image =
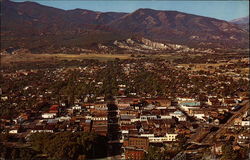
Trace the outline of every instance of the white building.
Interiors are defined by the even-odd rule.
[[[184,115],[177,117],[178,121],[186,121],[187,119],[188,118]]]
[[[194,116],[194,117],[201,120],[206,120],[204,119],[205,115],[204,113],[196,113],[192,115]]]
[[[157,116],[155,115],[142,115],[144,116],[140,116],[141,121],[147,121],[149,119],[157,119]]]
[[[242,120],[241,126],[243,126],[247,127],[248,126],[249,128],[250,124],[250,120]]]
[[[139,118],[132,118],[131,121],[132,123],[135,122],[142,120]]]
[[[147,137],[149,138],[149,142],[152,143],[156,143],[169,142],[176,141],[177,139],[177,134],[171,134],[165,133],[167,134],[163,137],[155,137],[154,134],[142,134],[139,136],[143,137]]]
[[[53,127],[49,126],[42,126],[38,125],[39,126],[35,126],[33,129],[32,128],[30,132],[33,133],[37,133],[38,132],[39,133],[43,132],[52,133],[54,132]]]
[[[168,115],[162,115],[161,114],[160,119],[172,119],[172,116]]]
[[[92,117],[91,120],[96,121],[102,120],[100,121],[104,120],[108,120],[108,118],[106,117]]]
[[[42,118],[47,118],[45,119],[49,118],[53,118],[58,114],[54,113],[43,113],[42,116]]]
[[[176,117],[178,120],[179,121],[186,121],[187,117],[180,111],[178,111],[180,110],[176,111],[172,113],[168,114],[172,117]]]
[[[15,134],[19,133],[19,129],[17,128],[13,128],[15,129],[12,129],[8,132],[11,134]]]
[[[79,105],[75,105],[71,107],[73,108],[71,109],[76,110],[81,110],[82,107]]]
[[[63,116],[58,118],[59,122],[66,121],[68,121],[72,118],[68,116]]]
[[[179,134],[172,134],[166,133],[167,140],[170,141],[176,141],[177,139],[177,135]]]
[[[179,105],[179,107],[188,113],[191,111],[189,110],[193,110],[200,109],[200,106],[189,106],[183,105]]]
[[[54,131],[50,129],[43,129],[45,130],[42,129],[40,130],[31,130],[31,133],[39,133],[44,132],[49,133],[53,133]]]

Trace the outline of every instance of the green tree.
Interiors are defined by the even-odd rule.
[[[95,134],[89,134],[81,132],[77,133],[67,132],[64,132],[60,133],[53,134],[49,133],[36,133],[31,135],[30,140],[32,148],[36,151],[45,154],[47,154],[49,158],[56,159],[76,159],[80,156],[85,155],[88,157],[104,157],[107,155],[107,151],[103,148],[107,148],[107,137],[102,136]]]

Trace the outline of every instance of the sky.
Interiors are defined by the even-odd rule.
[[[117,12],[126,12],[130,13],[140,8],[149,8],[159,10],[174,10],[187,13],[216,18],[229,21],[230,20],[247,16],[249,15],[249,0],[226,1],[228,0],[221,1],[217,1],[213,0],[208,1],[194,0],[196,1],[164,0],[149,0],[145,1],[139,0],[140,1],[130,0],[125,1],[123,0],[116,0],[118,1],[112,0],[111,1],[105,0],[91,0],[93,1],[80,0],[76,1],[72,0],[28,0],[30,1],[34,1],[41,4],[58,8],[66,10],[69,10],[78,8],[91,10],[95,11],[108,12],[112,11]],[[25,0],[14,0],[12,1],[21,2]]]

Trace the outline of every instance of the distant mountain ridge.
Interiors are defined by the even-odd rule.
[[[52,50],[63,47],[91,49],[98,49],[100,44],[111,45],[116,41],[123,40],[130,38],[145,38],[162,43],[186,45],[193,47],[215,48],[220,47],[225,48],[229,47],[231,48],[248,47],[248,32],[231,23],[216,19],[174,11],[163,11],[148,9],[139,9],[131,13],[103,12],[97,12],[83,9],[65,10],[55,8],[42,5],[32,2],[14,2],[7,0],[2,0],[1,3],[2,8],[1,13],[1,49],[12,47],[28,48],[32,51],[37,52]]]
[[[243,17],[235,19],[230,21],[231,23],[240,24],[245,24],[249,23],[249,16],[245,16],[247,17]]]
[[[230,21],[230,23],[237,24],[235,25],[239,26],[239,28],[241,28],[245,30],[249,31],[249,16],[245,16],[247,17],[238,18]]]
[[[233,25],[228,22],[212,18],[200,16],[174,11],[161,11],[150,9],[139,9],[132,13],[126,15],[118,19],[113,21],[110,25],[114,28],[133,33],[139,34],[147,38],[163,42],[169,42],[173,43],[190,45],[195,46],[215,46],[215,43],[219,43],[223,46],[227,46],[231,42],[235,44],[239,42],[243,42],[247,36],[244,31]]]

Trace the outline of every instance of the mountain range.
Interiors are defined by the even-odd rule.
[[[90,50],[101,50],[107,48],[117,50],[124,50],[124,48],[119,47],[117,42],[123,43],[128,45],[128,38],[134,42],[146,46],[145,42],[152,47],[152,43],[147,42],[156,42],[153,44],[158,44],[171,46],[175,45],[186,46],[196,48],[248,48],[249,38],[249,32],[243,28],[240,27],[238,23],[225,21],[212,18],[175,11],[164,11],[149,9],[139,9],[131,13],[105,12],[97,12],[83,9],[65,10],[55,8],[42,5],[32,2],[14,2],[7,0],[1,0],[1,50],[12,47],[28,49],[33,52],[51,52],[65,49],[66,48],[76,48],[81,50],[85,49]]]
[[[245,30],[249,31],[249,16],[245,16],[247,17],[238,18],[230,21],[230,23],[236,24],[237,25],[241,28]]]

